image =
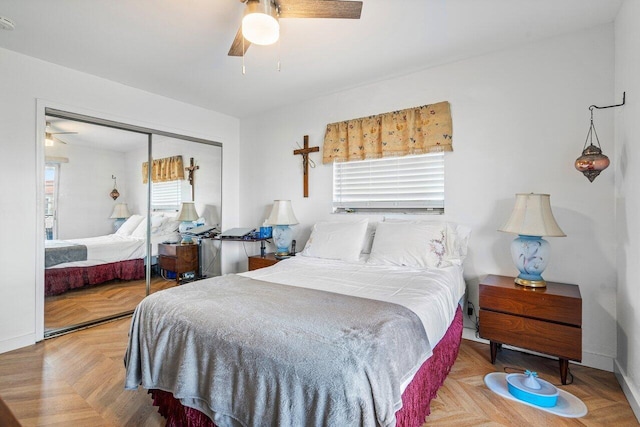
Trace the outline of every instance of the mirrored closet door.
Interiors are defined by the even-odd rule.
[[[47,109],[46,121],[44,190],[45,204],[45,282],[44,327],[46,338],[131,313],[139,302],[148,294],[205,276],[220,274],[215,246],[196,237],[190,251],[197,255],[193,272],[175,272],[176,268],[160,268],[160,253],[165,245],[182,245],[183,236],[177,228],[186,224],[191,228],[198,225],[219,223],[221,208],[221,144],[170,134],[157,134],[150,130]],[[174,176],[166,180],[155,175],[154,166],[168,158],[180,159],[180,165],[174,165]],[[190,222],[180,221],[179,214],[185,203],[192,202],[198,217]]]

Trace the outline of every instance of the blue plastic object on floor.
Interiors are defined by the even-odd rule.
[[[490,390],[507,399],[518,402],[536,409],[554,414],[560,416],[570,418],[577,418],[585,416],[588,412],[586,405],[578,398],[562,389],[558,389],[559,394],[556,405],[551,407],[543,407],[519,399],[514,396],[508,391],[508,387],[506,379],[507,374],[500,372],[488,373],[484,378],[484,383]]]
[[[552,407],[556,405],[559,394],[557,389],[553,384],[538,378],[537,373],[528,370],[523,374],[507,374],[506,379],[509,392],[518,399],[542,407]]]

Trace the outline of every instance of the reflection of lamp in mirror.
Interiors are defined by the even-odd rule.
[[[52,133],[46,132],[45,137],[45,146],[50,147],[54,146],[54,141]]]
[[[509,219],[499,230],[520,235],[511,243],[511,254],[514,262],[521,274],[514,281],[520,285],[530,287],[546,287],[546,283],[541,275],[548,263],[550,252],[549,243],[540,237],[545,236],[562,237],[566,236],[556,222],[550,207],[550,194],[516,194],[516,200],[514,208]]]
[[[199,217],[197,212],[195,208],[195,202],[182,202],[181,209],[177,218],[181,223],[179,227],[179,231],[182,235],[182,239],[181,244],[190,244],[194,243],[190,235],[183,234],[187,231],[195,226],[194,223]]]
[[[290,247],[292,242],[293,232],[289,225],[299,224],[293,212],[290,200],[274,200],[273,208],[269,217],[267,223],[275,226],[273,230],[273,236],[274,242],[277,248],[275,256],[278,257],[285,257],[290,255]]]
[[[115,219],[114,224],[114,232],[118,230],[126,220],[128,218],[131,216],[126,203],[119,203],[114,206],[113,212],[110,217],[111,219]]]

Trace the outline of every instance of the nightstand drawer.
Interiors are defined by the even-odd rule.
[[[548,282],[547,288],[527,289],[515,285],[512,277],[500,276],[488,276],[479,286],[479,302],[480,308],[505,313],[581,327],[582,321],[582,302],[578,286]]]
[[[197,270],[198,266],[198,261],[197,254],[194,256],[186,256],[190,254],[185,254],[185,256],[177,257],[173,257],[162,255],[159,256],[159,263],[161,268],[172,271],[177,272],[192,271]]]
[[[257,270],[258,269],[271,266],[280,261],[274,257],[276,256],[272,253],[270,253],[265,255],[265,257],[256,256],[252,256],[248,257],[248,267],[249,271]]]
[[[174,257],[178,256],[177,255],[177,251],[182,247],[178,244],[159,244],[158,247],[158,254],[160,255],[164,255]]]
[[[481,308],[479,315],[481,320],[479,333],[481,337],[498,343],[503,343],[567,359],[580,361],[582,356],[581,339],[582,330],[578,327],[557,324],[534,319],[485,310]]]
[[[160,268],[166,270],[170,271],[175,272],[177,271],[176,266],[177,260],[175,257],[171,257],[162,255],[159,255],[159,264]]]

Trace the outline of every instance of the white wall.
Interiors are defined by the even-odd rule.
[[[477,283],[486,273],[513,275],[516,271],[509,254],[511,236],[496,231],[508,217],[513,206],[515,192],[549,192],[554,213],[567,238],[550,238],[553,255],[544,277],[548,280],[579,284],[583,299],[583,363],[612,370],[616,344],[615,323],[615,257],[613,184],[616,164],[591,183],[573,168],[573,162],[580,155],[589,123],[589,104],[610,104],[613,100],[614,53],[613,26],[608,25],[450,64],[344,91],[241,120],[241,225],[258,226],[266,217],[274,199],[291,199],[299,224],[294,233],[300,249],[308,237],[311,225],[318,220],[340,219],[331,214],[332,167],[321,163],[321,153],[310,155],[317,165],[309,175],[310,198],[302,198],[301,158],[292,154],[305,133],[310,135],[310,146],[321,146],[327,123],[447,100],[452,105],[454,152],[446,154],[446,219],[470,225],[473,230],[465,271],[470,299],[477,304]],[[613,154],[612,112],[598,112],[596,124],[604,152]]]
[[[36,153],[44,151],[36,148],[36,140],[43,140],[43,135],[37,135],[37,127],[44,133],[44,117],[41,123],[36,123],[38,98],[45,104],[80,113],[147,127],[223,142],[224,169],[223,222],[226,226],[236,226],[238,214],[238,185],[237,174],[238,162],[239,124],[237,119],[159,96],[12,52],[0,48],[0,143],[2,158],[8,160],[0,171],[0,188],[5,200],[0,205],[0,233],[8,244],[0,245],[0,269],[2,276],[0,283],[0,352],[9,350],[33,343],[42,330],[41,322],[36,323],[37,313],[42,311],[42,295],[36,295],[36,283],[42,280],[43,273],[35,268],[43,254],[39,253],[36,229],[41,230],[42,224],[36,222],[36,210],[43,206],[36,198],[42,186],[37,177],[43,173],[36,170]]]
[[[615,93],[619,104],[622,92],[626,91],[626,105],[615,109],[616,125],[616,150],[613,162],[616,167],[616,220],[618,281],[617,300],[617,355],[615,368],[619,379],[636,415],[640,420],[640,343],[637,338],[640,333],[640,311],[636,308],[640,294],[637,265],[640,255],[640,195],[638,191],[640,184],[640,29],[640,2],[633,0],[624,2],[615,23],[615,35],[616,51],[615,60],[616,76]]]
[[[113,182],[112,175],[121,178],[118,182],[118,191],[126,195],[126,183],[123,179],[125,170],[124,159],[124,153],[115,151],[91,148],[80,146],[68,146],[68,162],[59,164],[59,184],[57,216],[58,220],[58,239],[73,239],[105,235],[113,233],[113,219],[110,219],[115,203],[125,201],[121,196],[115,202],[109,195],[113,188]]]

